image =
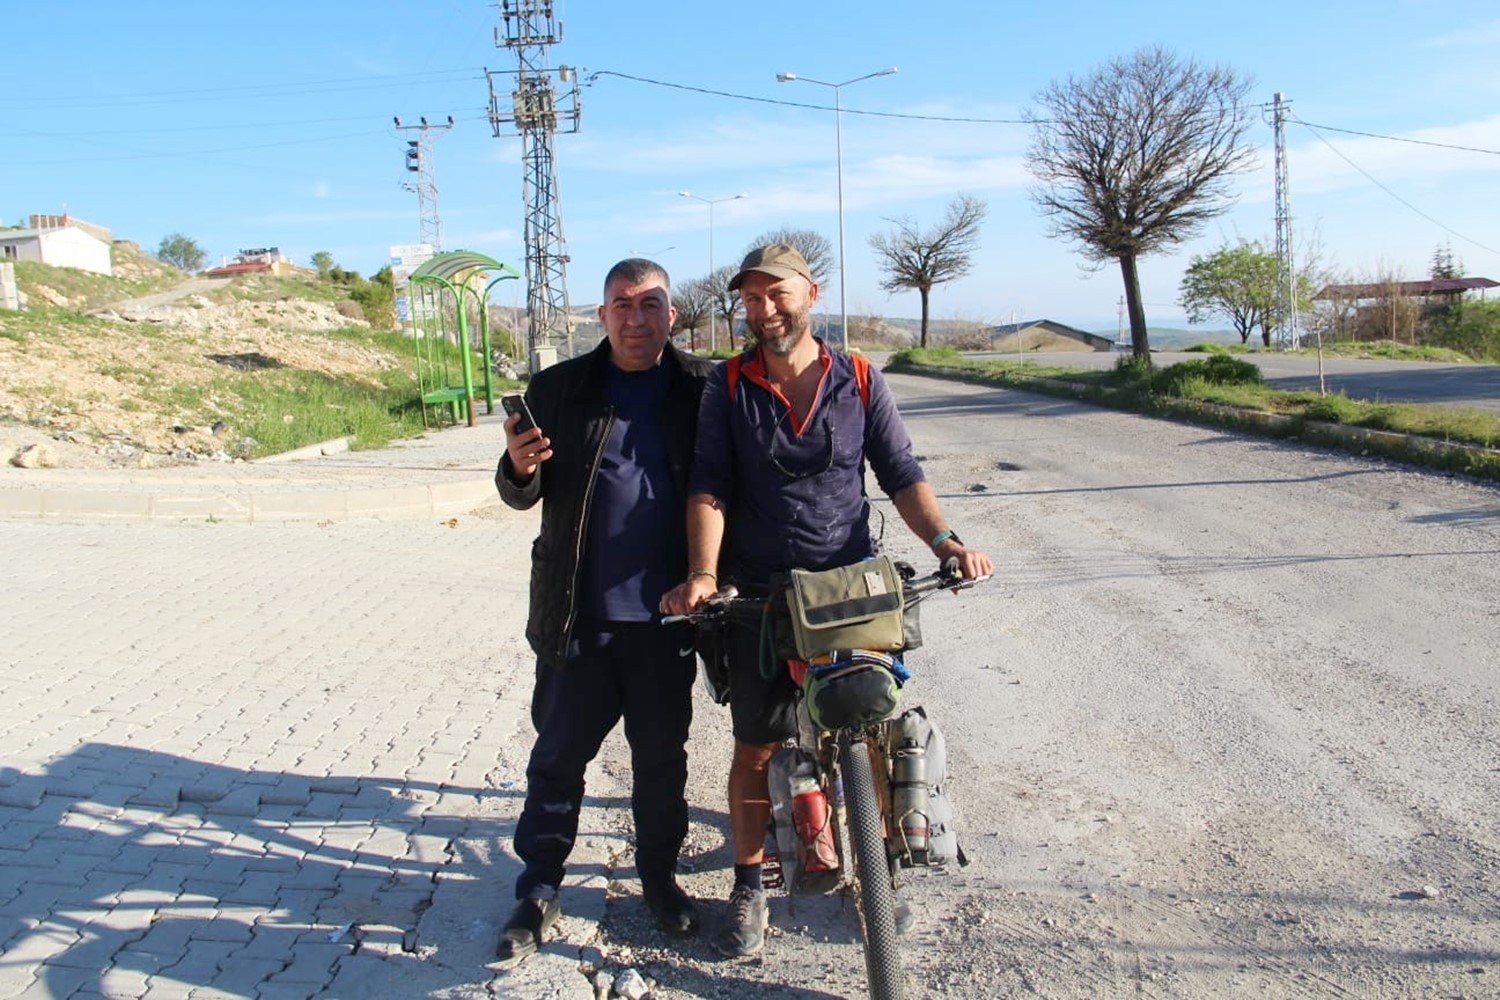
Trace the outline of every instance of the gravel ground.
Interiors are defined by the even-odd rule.
[[[1441,475],[1044,398],[893,376],[930,477],[964,539],[995,554],[1001,571],[985,589],[931,600],[923,612],[927,646],[910,658],[918,677],[906,691],[944,726],[970,867],[915,876],[904,891],[920,915],[904,956],[913,997],[1500,997],[1500,906],[1497,902],[1496,653],[1500,643],[1500,489]],[[763,958],[721,963],[702,939],[679,947],[651,932],[630,885],[610,904],[598,946],[610,961],[634,963],[660,983],[654,996],[827,998],[862,995],[863,967],[854,914],[833,898],[773,904],[773,937]],[[729,882],[722,807],[728,749],[726,713],[704,702],[694,729],[692,802],[700,809],[686,884],[716,921]],[[919,561],[922,553],[884,504],[890,548]],[[601,770],[623,781],[622,742],[612,738]]]

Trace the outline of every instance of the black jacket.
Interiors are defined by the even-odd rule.
[[[529,482],[519,483],[507,453],[502,455],[495,479],[501,497],[511,508],[524,509],[543,501],[540,531],[533,543],[529,611],[526,636],[542,667],[562,666],[577,611],[582,561],[581,552],[595,479],[613,418],[613,409],[603,396],[605,366],[611,363],[607,338],[592,352],[542,370],[533,377],[525,397],[541,431],[549,438],[555,455],[541,466]],[[662,360],[670,375],[662,422],[678,502],[677,522],[685,533],[688,480],[693,456],[699,401],[712,362],[679,352],[668,343]]]

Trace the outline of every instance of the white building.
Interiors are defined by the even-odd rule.
[[[0,262],[32,261],[60,267],[71,267],[112,277],[111,242],[109,230],[70,219],[65,215],[61,217],[32,216],[33,229],[0,230]]]

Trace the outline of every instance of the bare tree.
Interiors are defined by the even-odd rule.
[[[696,352],[698,347],[697,330],[711,321],[715,306],[714,296],[703,279],[694,279],[680,284],[672,292],[672,303],[677,311],[672,332],[688,331],[690,350]]]
[[[1030,192],[1041,213],[1052,218],[1053,234],[1076,241],[1089,261],[1117,260],[1122,272],[1135,357],[1149,360],[1149,346],[1136,258],[1184,241],[1230,207],[1229,178],[1254,163],[1254,150],[1244,142],[1254,114],[1244,101],[1252,83],[1224,67],[1202,67],[1155,46],[1112,61],[1084,77],[1052,82],[1023,114],[1034,130],[1026,164],[1039,183]]]
[[[799,251],[807,262],[814,282],[823,285],[827,280],[835,263],[833,248],[828,238],[813,230],[784,227],[763,234],[745,249],[746,254],[759,247],[777,243],[789,244]]]
[[[705,287],[713,303],[713,315],[722,320],[728,333],[728,343],[730,351],[734,351],[734,320],[740,309],[740,297],[738,291],[733,291],[728,288],[729,283],[739,270],[738,265],[726,265],[719,268],[702,280]],[[714,327],[711,323],[710,330],[710,350],[717,350],[717,345],[714,336]]]
[[[945,219],[926,233],[919,233],[910,219],[891,220],[897,227],[889,233],[871,234],[868,243],[877,256],[877,264],[885,274],[880,287],[890,292],[911,289],[919,291],[921,306],[920,347],[928,347],[929,302],[931,287],[966,275],[971,268],[973,254],[977,248],[980,224],[988,208],[983,201],[967,194],[960,194],[950,204]]]

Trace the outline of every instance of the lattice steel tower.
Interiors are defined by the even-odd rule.
[[[424,115],[418,125],[404,124],[398,115],[394,120],[396,129],[403,131],[417,131],[418,139],[408,141],[405,153],[405,170],[417,175],[415,182],[403,182],[401,186],[417,195],[419,211],[419,242],[430,245],[434,252],[441,252],[441,229],[432,152],[433,131],[445,132],[453,127],[454,119],[449,115],[445,124],[431,126]]]
[[[489,115],[495,136],[518,135],[522,140],[525,261],[527,291],[529,364],[533,371],[555,359],[557,352],[572,356],[571,327],[566,282],[566,261],[552,140],[557,131],[578,132],[581,111],[576,75],[566,66],[548,68],[548,46],[561,41],[562,23],[555,20],[551,0],[498,0],[501,24],[495,31],[496,44],[515,51],[519,66],[510,95],[511,110],[502,112],[494,78],[501,73],[486,70],[490,96]],[[559,96],[552,83],[553,75],[568,88]]]
[[[1276,271],[1275,310],[1277,338],[1278,345],[1284,348],[1294,348],[1298,345],[1295,259],[1293,252],[1292,230],[1285,136],[1285,123],[1288,105],[1283,94],[1278,92],[1274,96],[1272,107],[1275,167],[1275,235]]]

